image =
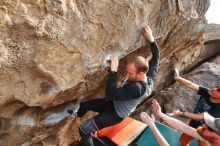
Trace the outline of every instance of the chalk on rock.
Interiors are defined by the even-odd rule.
[[[69,116],[69,115],[66,111],[62,111],[64,112],[55,113],[47,117],[44,121],[44,123],[49,125],[54,124],[55,124],[61,121],[65,118]]]
[[[126,48],[124,49],[116,50],[107,54],[104,55],[101,59],[101,64],[105,67],[109,66],[111,61],[111,57],[116,56],[120,59],[124,57],[127,53],[125,52],[129,49]]]
[[[46,118],[43,120],[43,124],[44,123],[48,125],[52,125],[60,122],[66,118],[71,116],[68,112],[69,109],[76,109],[77,112],[79,108],[79,104],[71,104],[73,103],[69,104],[63,108],[57,112],[50,115]],[[77,115],[72,115],[75,116]]]

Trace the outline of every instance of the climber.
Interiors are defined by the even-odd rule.
[[[198,94],[201,96],[199,100],[198,101],[193,113],[190,113],[178,111],[175,111],[171,114],[177,116],[182,116],[187,118],[191,120],[189,124],[191,127],[196,128],[200,126],[204,123],[204,112],[207,112],[212,116],[216,118],[220,118],[220,86],[217,86],[211,89],[209,89],[205,87],[203,87],[191,82],[191,81],[185,79],[180,76],[179,73],[178,69],[175,69],[175,73],[174,77],[176,81],[180,83],[181,85],[186,86],[186,87],[198,92],[197,94]],[[180,139],[180,142],[182,146],[188,146],[191,140],[195,139],[194,138],[184,133],[183,133]],[[198,146],[205,146],[206,144],[202,141],[198,141]]]
[[[102,128],[114,125],[120,122],[125,118],[129,116],[135,109],[138,104],[145,98],[150,95],[153,89],[153,79],[155,76],[158,69],[160,54],[159,50],[155,41],[151,30],[149,26],[144,28],[144,32],[143,34],[146,40],[150,42],[150,45],[152,53],[152,57],[148,64],[144,57],[139,56],[129,61],[126,67],[127,75],[128,75],[128,79],[123,86],[118,88],[116,82],[117,73],[119,62],[117,57],[111,57],[111,72],[108,78],[106,88],[106,97],[104,98],[91,100],[89,101],[79,103],[79,108],[72,108],[67,111],[69,114],[78,116],[82,118],[87,111],[93,111],[98,112],[98,115],[90,119],[85,122],[80,126],[79,131],[81,137],[82,145],[85,146],[89,146],[93,145],[92,137],[95,131],[97,131]]]
[[[209,146],[220,146],[220,118],[215,118],[206,112],[203,114],[203,118],[205,122],[206,123],[196,129],[192,127],[187,125],[182,122],[163,113],[162,114],[161,108],[158,102],[157,102],[155,98],[152,102],[153,111],[155,115],[156,115],[167,123],[172,128],[191,136],[191,137],[196,138],[205,143],[207,142],[211,145]],[[141,114],[141,118],[145,123],[149,125],[149,127],[153,133],[155,137],[155,138],[160,146],[167,146],[168,144],[157,128],[154,123],[155,119],[150,117],[147,113],[143,112]]]

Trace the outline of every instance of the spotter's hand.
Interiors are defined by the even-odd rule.
[[[150,127],[154,125],[155,119],[153,115],[151,115],[151,118],[147,113],[143,112],[140,114],[140,116],[141,120],[145,123]]]
[[[175,71],[174,75],[174,79],[177,80],[180,78],[179,71],[176,67],[175,70],[173,71]]]
[[[154,114],[160,117],[160,116],[162,113],[161,108],[159,104],[156,99],[153,99],[152,104]]]

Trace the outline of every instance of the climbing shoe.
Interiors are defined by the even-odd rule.
[[[77,109],[73,108],[71,108],[66,111],[71,115],[72,115],[76,116],[77,114]]]
[[[72,104],[67,107],[67,113],[73,116],[77,116],[77,111],[78,113],[79,107],[80,105],[77,103],[73,104]]]

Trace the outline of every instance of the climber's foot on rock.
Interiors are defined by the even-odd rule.
[[[77,105],[69,106],[71,107],[67,108],[67,112],[68,114],[73,116],[77,116],[77,113],[79,109],[79,104],[75,104]]]

